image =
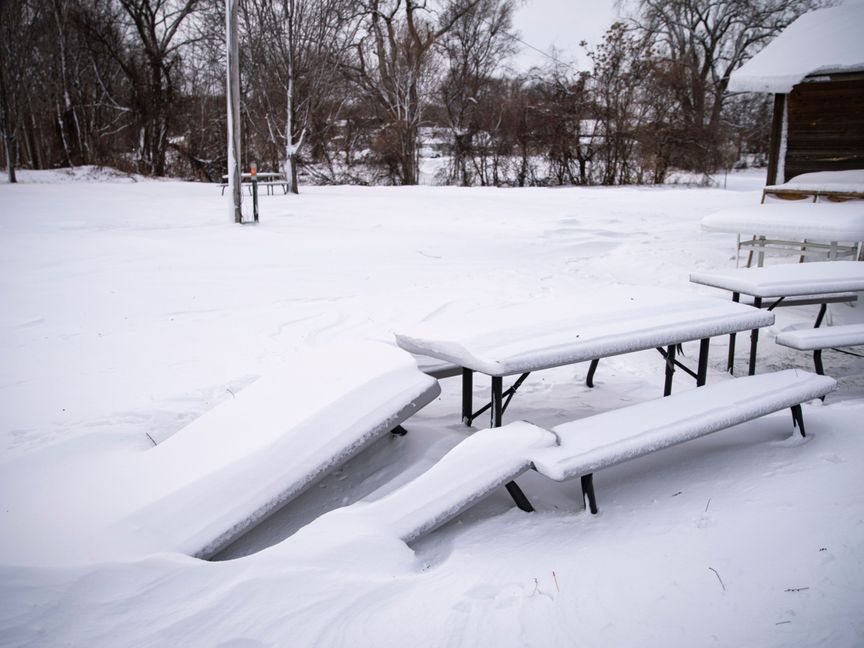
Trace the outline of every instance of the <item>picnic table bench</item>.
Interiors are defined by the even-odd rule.
[[[256,173],[258,187],[264,187],[268,195],[272,195],[276,187],[282,188],[285,195],[289,192],[289,184],[283,173],[275,172],[258,172]],[[241,173],[241,187],[246,187],[252,194],[252,177],[251,173]],[[228,175],[222,175],[221,192],[223,196],[228,185]]]
[[[380,437],[399,430],[402,422],[441,394],[437,380],[419,371],[410,355],[386,343],[361,342],[299,352],[282,371],[268,374],[198,418],[165,441],[143,453],[129,470],[134,489],[128,496],[128,511],[110,530],[127,536],[128,543],[152,551],[177,551],[201,558],[210,557]]]
[[[806,435],[801,403],[824,396],[837,386],[832,378],[797,370],[786,370],[777,373],[737,378],[559,425],[549,430],[524,421],[479,431],[456,446],[426,472],[376,501],[355,503],[349,510],[392,529],[406,543],[442,525],[487,495],[531,469],[555,481],[580,478],[587,510],[598,512],[592,476],[596,471],[735,426],[787,408],[791,408],[793,424],[802,436]]]
[[[864,324],[849,324],[845,325],[789,331],[778,334],[775,340],[776,344],[803,351],[813,351],[815,369],[818,374],[823,375],[822,351],[827,348],[861,357],[859,354],[842,350],[847,347],[864,345]]]
[[[697,272],[690,275],[690,282],[731,291],[733,302],[739,302],[742,294],[751,296],[755,307],[772,310],[788,300],[794,303],[818,303],[820,307],[815,324],[815,329],[821,325],[829,303],[852,301],[849,294],[864,291],[864,262],[850,261],[835,261],[780,265],[769,267],[745,268],[716,272]],[[755,327],[751,332],[749,364],[749,375],[755,374],[759,330]],[[727,367],[731,374],[734,368],[735,332],[730,334]]]
[[[748,249],[757,255],[757,266],[763,266],[766,250],[779,250],[807,256],[815,255],[828,259],[859,258],[864,240],[864,203],[818,204],[805,203],[801,204],[770,204],[722,210],[708,215],[701,220],[701,227],[706,231],[730,233],[737,235],[736,254],[736,268],[739,264],[741,249]],[[741,237],[752,234],[751,240]]]

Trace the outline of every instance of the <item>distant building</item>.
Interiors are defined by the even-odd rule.
[[[775,94],[767,184],[780,184],[801,173],[864,169],[864,2],[813,11],[798,18],[761,51],[731,75],[728,90],[734,92],[761,92]]]

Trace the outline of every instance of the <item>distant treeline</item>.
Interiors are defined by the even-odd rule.
[[[770,108],[765,95],[727,95],[728,74],[818,0],[634,0],[622,6],[631,18],[613,25],[590,56],[590,73],[551,56],[548,65],[516,75],[505,66],[519,46],[511,22],[516,0],[239,0],[243,161],[257,160],[259,168],[282,169],[292,160],[303,180],[316,183],[418,183],[420,155],[441,156],[440,182],[463,185],[520,185],[660,183],[673,168],[707,174],[766,153]],[[1,0],[0,5],[0,150],[11,177],[16,167],[41,168],[87,164],[109,165],[131,172],[216,180],[226,171],[225,42],[225,2],[214,0]]]

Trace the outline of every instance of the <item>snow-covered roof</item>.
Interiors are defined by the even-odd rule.
[[[864,22],[864,3],[859,2],[810,12],[798,18],[760,52],[731,74],[728,89],[734,92],[749,91],[786,94],[807,76],[816,74],[860,71],[864,70],[864,38],[861,33]]]

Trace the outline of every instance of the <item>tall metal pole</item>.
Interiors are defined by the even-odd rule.
[[[228,171],[228,185],[231,202],[230,212],[235,223],[242,223],[241,198],[241,172],[240,153],[241,143],[239,85],[239,45],[237,36],[238,6],[238,0],[226,0],[226,34],[227,74],[226,95],[227,99]]]

